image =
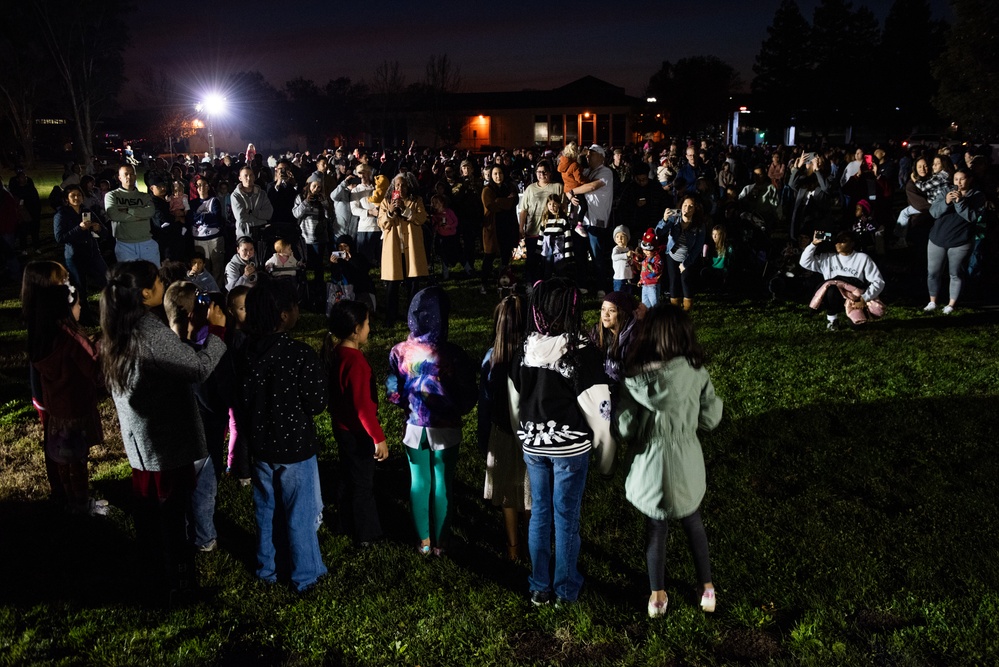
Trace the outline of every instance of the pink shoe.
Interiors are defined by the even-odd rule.
[[[585,238],[589,236],[582,224],[578,224],[575,228],[575,233]]]

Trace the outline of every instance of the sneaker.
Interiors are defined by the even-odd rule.
[[[204,553],[215,551],[217,547],[217,539],[212,539],[207,543],[200,546],[196,546],[196,550],[200,552],[206,552]]]
[[[838,330],[838,325],[836,320],[828,320],[827,323],[827,331],[834,331]]]
[[[429,556],[432,552],[431,545],[424,545],[420,544],[422,545],[418,545],[417,550],[418,553],[424,556]]]
[[[942,312],[944,314],[951,314],[954,310],[953,306],[948,305],[943,307]]]
[[[555,606],[557,608],[564,608],[572,606],[576,604],[577,602],[558,597],[556,597]]]
[[[715,590],[712,588],[704,588],[700,602],[700,606],[705,613],[714,613],[716,606],[716,599]]]
[[[251,478],[239,478],[238,482],[240,487],[247,487],[251,486]]]
[[[538,607],[548,605],[551,601],[552,595],[550,591],[531,591],[530,600],[533,605]]]
[[[434,547],[432,550],[432,555],[439,558],[445,556],[446,552],[444,548],[440,547]]]
[[[668,597],[661,602],[657,601],[650,601],[648,604],[648,614],[650,618],[654,618],[662,616],[666,613],[668,602]]]
[[[582,224],[578,224],[575,228],[575,233],[584,238],[588,238],[588,234]]]
[[[89,509],[88,514],[91,516],[107,516],[109,512],[109,504],[107,500],[103,499],[89,499]]]
[[[924,312],[931,312],[937,309],[937,304],[934,302],[929,302],[923,309]]]

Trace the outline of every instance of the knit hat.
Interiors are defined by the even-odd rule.
[[[316,171],[309,176],[306,182],[309,183],[322,183],[323,179],[323,176],[321,172]]]
[[[642,238],[640,246],[642,250],[654,251],[656,247],[656,236],[653,228],[648,228]]]
[[[629,243],[631,239],[630,229],[624,225],[620,225],[615,228],[613,232],[612,237],[614,240],[620,234],[624,234]]]
[[[604,296],[603,301],[611,303],[618,309],[619,313],[623,313],[629,316],[632,314],[636,306],[634,299],[627,293],[620,291],[613,291]]]
[[[871,215],[872,209],[870,204],[867,200],[861,199],[857,203],[858,206],[862,208],[862,209],[866,215]]]

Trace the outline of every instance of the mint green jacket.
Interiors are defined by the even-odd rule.
[[[701,446],[697,436],[698,427],[709,431],[717,426],[722,416],[722,401],[716,395],[708,373],[704,368],[694,369],[684,357],[647,366],[639,375],[626,377],[622,382],[614,427],[616,437],[626,443],[627,448],[625,489],[627,498],[640,512],[654,519],[683,518],[698,510],[705,491],[705,467]]]

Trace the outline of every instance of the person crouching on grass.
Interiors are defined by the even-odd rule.
[[[817,230],[814,234],[812,242],[803,250],[799,262],[802,267],[821,274],[825,282],[819,287],[810,304],[811,309],[817,310],[825,304],[828,324],[827,330],[836,330],[838,313],[844,310],[852,323],[858,325],[867,321],[868,317],[881,317],[884,313],[884,305],[877,299],[884,287],[885,282],[876,264],[868,254],[854,250],[859,237],[853,231],[842,231],[834,238],[835,252],[818,253],[818,247],[825,239],[824,232]]]
[[[253,461],[251,471],[256,522],[258,530],[257,577],[271,584],[278,581],[277,551],[287,552],[292,585],[299,594],[311,589],[327,571],[321,556],[317,532],[322,520],[322,503],[317,458],[319,443],[313,418],[325,410],[327,403],[326,378],[318,355],[308,344],[291,338],[288,332],[295,327],[299,312],[294,283],[261,274],[256,285],[245,297],[246,319],[242,328],[248,337],[236,366],[243,384],[237,418],[240,437],[245,435]]]
[[[638,337],[631,349],[614,420],[616,436],[628,444],[626,498],[647,518],[647,565],[651,591],[647,607],[650,618],[665,614],[667,604],[664,561],[669,519],[679,519],[692,553],[701,591],[701,607],[706,613],[715,611],[716,599],[711,574],[707,540],[699,510],[705,491],[705,469],[702,449],[696,434],[698,428],[710,430],[717,426],[722,416],[722,401],[716,396],[709,375],[704,368],[705,354],[696,339],[690,317],[677,306],[664,304],[646,311]]]

